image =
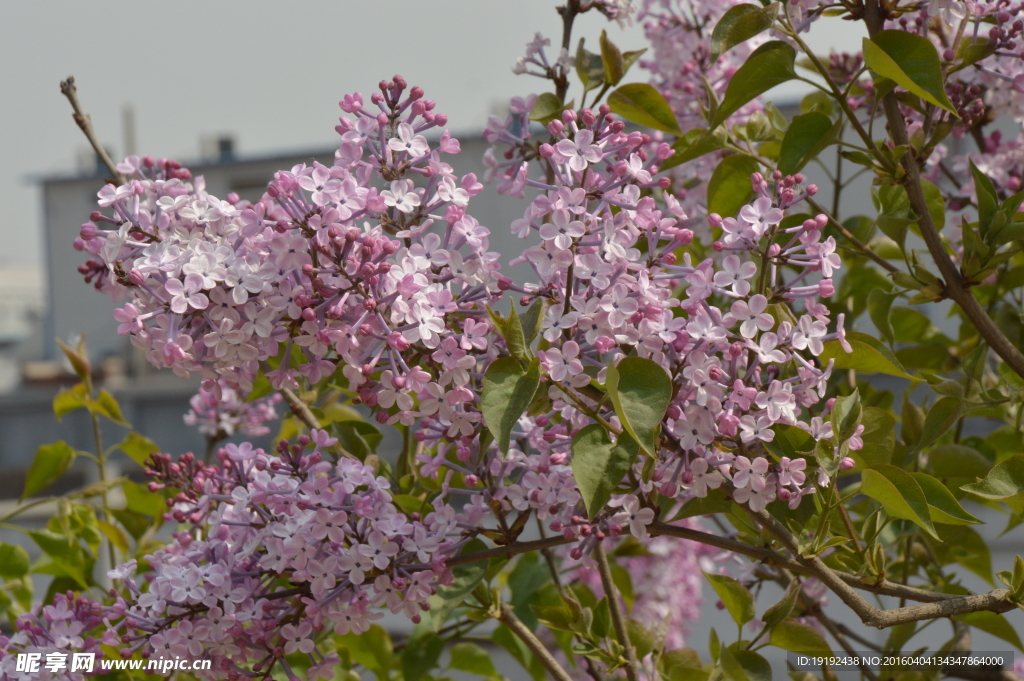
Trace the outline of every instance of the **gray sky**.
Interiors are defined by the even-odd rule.
[[[541,80],[512,74],[510,67],[537,30],[553,37],[561,31],[554,0],[307,0],[291,3],[250,0],[183,1],[168,3],[92,0],[86,3],[1,1],[0,46],[0,187],[7,205],[0,227],[0,262],[41,263],[40,196],[31,178],[51,173],[73,171],[86,142],[71,119],[69,106],[59,92],[58,82],[69,74],[75,75],[83,105],[104,144],[123,156],[122,108],[129,103],[135,110],[137,151],[187,161],[198,157],[200,136],[231,132],[241,155],[332,146],[340,96],[356,90],[369,94],[379,80],[399,73],[437,102],[437,111],[449,114],[449,126],[456,134],[480,131],[490,114],[511,96],[540,92]],[[594,42],[603,27],[624,51],[645,46],[641,25],[623,29],[592,12],[582,17],[573,33]],[[835,21],[815,28],[812,45],[819,50],[859,50],[859,26]],[[801,92],[801,83],[772,94],[779,99]],[[632,77],[647,80],[638,70]]]

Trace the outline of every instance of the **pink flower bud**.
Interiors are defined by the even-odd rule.
[[[819,295],[826,298],[833,296],[835,293],[835,288],[831,279],[824,279],[819,282]]]
[[[839,465],[839,469],[843,471],[849,470],[853,468],[856,464],[855,460],[850,457],[844,457],[841,461]]]

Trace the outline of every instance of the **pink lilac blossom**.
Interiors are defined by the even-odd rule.
[[[799,481],[797,461],[782,472],[766,458],[775,424],[801,426],[824,439],[812,425],[832,364],[817,361],[826,340],[845,344],[842,315],[833,322],[820,300],[834,293],[830,272],[842,265],[819,216],[782,228],[783,217],[817,191],[800,176],[751,175],[755,201],[734,216],[707,216],[724,237],[712,245],[723,261],[693,260],[686,214],[656,175],[672,149],[641,132],[628,132],[606,107],[565,112],[547,126],[550,141],[537,144],[535,160],[512,162],[498,188],[513,195],[535,192],[513,229],[528,242],[517,262],[531,266],[534,281],[519,284],[501,274],[485,228],[467,212],[482,186],[472,174],[458,179],[440,153],[457,153],[460,145],[446,131],[433,143],[420,134],[447,122],[421,92],[396,76],[369,99],[379,112],[368,111],[360,93],[344,97],[335,165],[298,166],[276,174],[261,201],[220,200],[174,162],[130,158],[124,163],[135,173],[127,185],[100,190],[100,208],[79,244],[94,257],[82,268],[99,289],[128,298],[116,315],[122,330],[158,366],[203,376],[203,389],[222,402],[225,388],[246,393],[261,368],[275,389],[340,380],[377,421],[411,428],[419,475],[437,480],[442,490],[424,516],[395,506],[391,485],[318,429],[269,454],[244,442],[218,451],[219,466],[154,454],[150,468],[158,483],[182,490],[170,500],[169,517],[186,525],[170,544],[148,557],[147,590],[128,573],[116,572],[131,595],[123,642],[135,651],[196,650],[221,660],[207,676],[217,679],[283,664],[279,650],[310,651],[316,673],[331,674],[331,656],[318,652],[311,631],[363,632],[384,608],[419,622],[431,593],[452,578],[446,564],[473,536],[491,536],[532,515],[571,544],[570,557],[587,563],[595,542],[627,533],[646,539],[658,493],[682,503],[724,485],[740,501],[761,509],[776,496],[799,499],[815,487]],[[583,388],[605,382],[607,368],[629,354],[661,365],[676,386],[652,469],[639,462],[605,508],[586,514],[571,468],[571,441],[578,431],[599,421],[622,428],[613,407]],[[487,310],[508,293],[540,307],[547,347],[539,352],[546,410],[519,418],[506,453],[482,437],[481,376],[492,360],[510,353]],[[795,319],[775,324],[768,303],[786,305]],[[507,142],[514,138],[507,127],[488,133]],[[457,491],[466,501],[456,509],[447,497]],[[527,101],[512,104],[525,117]]]
[[[221,439],[240,433],[250,437],[258,437],[268,434],[270,430],[266,424],[278,418],[274,406],[282,400],[280,394],[276,393],[248,402],[241,399],[237,391],[221,383],[219,390],[209,391],[202,388],[190,400],[191,409],[183,418],[185,424],[195,427],[204,435],[211,438]]]
[[[646,552],[641,555],[622,557],[616,561],[629,572],[635,597],[630,616],[634,619],[654,628],[665,625],[667,650],[686,646],[686,636],[691,632],[686,623],[699,621],[701,613],[703,577],[701,570],[709,567],[709,560],[720,553],[717,549],[700,543],[665,536],[654,538],[642,545]],[[573,568],[570,562],[572,578],[577,579],[590,588],[599,599],[604,595],[597,569],[580,566]],[[677,523],[689,529],[701,529],[699,520],[692,518]]]

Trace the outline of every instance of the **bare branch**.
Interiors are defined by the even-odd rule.
[[[99,142],[92,127],[90,116],[82,112],[77,94],[77,90],[73,75],[60,83],[61,92],[69,101],[73,109],[73,118],[88,140],[97,155],[106,167],[112,178],[119,186],[128,182],[126,176],[118,171],[115,164],[106,151]]]
[[[625,621],[618,592],[613,580],[609,564],[601,540],[594,545],[593,555],[596,560],[603,588],[608,601],[610,613],[616,637],[625,650],[627,662],[625,669],[628,681],[638,681],[637,671],[638,665],[635,649],[631,642],[626,628]]]
[[[885,610],[874,607],[855,591],[838,573],[827,566],[817,556],[807,557],[801,556],[796,538],[783,524],[765,511],[754,511],[747,509],[754,519],[773,535],[806,567],[858,615],[864,624],[881,629],[905,623],[979,611],[1006,612],[1016,607],[1009,599],[1009,591],[1005,589],[995,590],[986,594],[963,596],[955,596],[936,602]]]
[[[542,663],[545,668],[556,681],[574,681],[555,659],[540,640],[525,626],[505,603],[501,603],[499,611],[496,617],[501,622],[528,647],[531,651]]]

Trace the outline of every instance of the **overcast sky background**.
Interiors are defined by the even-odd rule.
[[[137,152],[189,161],[198,158],[202,135],[232,134],[239,156],[332,147],[340,96],[357,90],[370,94],[379,80],[399,73],[437,102],[436,111],[448,113],[452,131],[466,135],[483,129],[488,114],[499,111],[511,96],[541,91],[541,80],[512,74],[510,67],[536,32],[560,35],[554,0],[307,0],[291,3],[245,0],[161,3],[94,0],[87,2],[6,2],[0,29],[0,184],[5,206],[0,224],[0,264],[42,263],[41,201],[36,179],[48,174],[74,172],[87,143],[71,119],[69,105],[59,93],[59,80],[74,74],[83,108],[90,115],[100,140],[120,158],[124,153],[122,111],[129,103],[134,108]],[[595,44],[602,27],[624,51],[646,46],[641,24],[622,29],[591,11],[578,21],[573,34]],[[818,52],[860,50],[860,24],[830,20],[812,31],[811,44]],[[791,99],[804,90],[801,83],[789,83],[768,94],[778,100]],[[630,79],[647,80],[635,66]]]

